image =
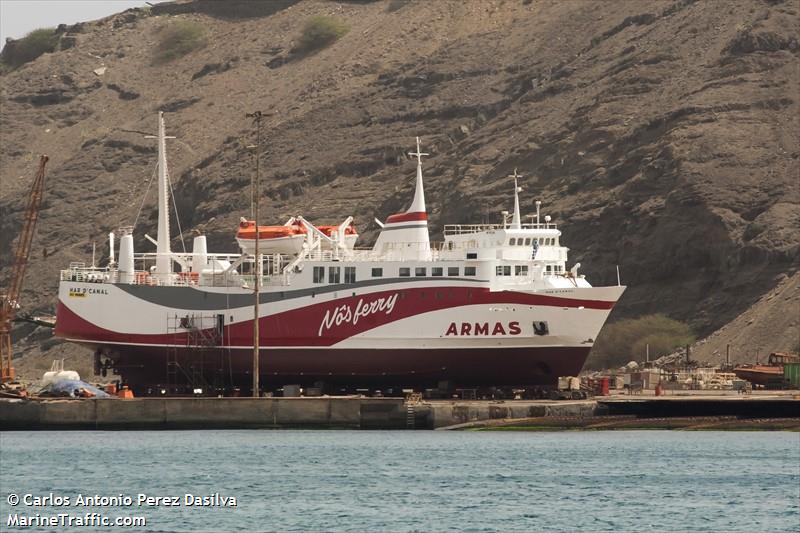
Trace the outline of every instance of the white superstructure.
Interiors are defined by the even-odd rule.
[[[382,379],[415,382],[446,379],[467,383],[483,380],[533,382],[551,381],[559,375],[576,374],[624,286],[593,288],[575,266],[567,268],[567,248],[560,243],[561,232],[547,217],[540,223],[539,212],[527,223],[520,216],[518,173],[514,172],[513,214],[498,224],[445,225],[443,242],[430,243],[427,223],[420,142],[412,154],[417,160],[415,193],[407,211],[387,217],[372,248],[353,247],[354,230],[346,234],[353,218],[323,231],[300,215],[287,222],[294,236],[292,253],[282,253],[254,254],[246,239],[239,239],[246,254],[210,254],[204,236],[195,237],[191,253],[176,253],[169,249],[169,178],[166,166],[163,117],[159,114],[159,223],[155,253],[134,253],[130,229],[121,230],[119,262],[102,269],[75,264],[61,272],[57,335],[94,347],[101,367],[116,369],[133,382],[158,382],[158,375],[169,377],[170,356],[182,367],[194,364],[198,335],[204,339],[203,350],[218,350],[231,380],[247,383],[248,353],[252,354],[252,313],[254,276],[260,275],[261,340],[265,377],[279,379]],[[283,236],[281,227],[264,227],[264,235]]]

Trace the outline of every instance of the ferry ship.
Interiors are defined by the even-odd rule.
[[[171,250],[169,181],[163,113],[158,116],[158,232],[154,252],[135,253],[132,226],[110,234],[110,264],[102,268],[73,262],[60,275],[55,335],[94,349],[96,373],[116,375],[135,390],[190,387],[220,390],[235,387],[248,391],[253,381],[255,284],[258,280],[259,380],[267,386],[283,384],[342,383],[365,386],[390,384],[405,387],[424,387],[446,381],[457,386],[530,386],[554,384],[559,376],[578,375],[611,310],[624,291],[624,286],[593,287],[578,271],[580,264],[567,268],[567,251],[557,227],[547,216],[540,220],[540,204],[528,223],[521,219],[516,169],[514,173],[513,213],[503,212],[501,224],[445,224],[443,243],[430,242],[423,185],[422,154],[417,138],[415,192],[409,208],[380,222],[376,243],[366,250],[354,246],[357,235],[350,216],[337,226],[318,226],[298,215],[281,226],[259,226],[244,218],[236,234],[241,254],[209,253],[204,235],[195,236],[191,253],[181,253]]]

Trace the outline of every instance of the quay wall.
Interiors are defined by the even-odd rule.
[[[570,401],[534,401],[516,400],[504,402],[470,401],[431,401],[414,408],[416,412],[420,413],[416,418],[416,428],[424,427],[428,429],[434,429],[485,420],[508,419],[517,419],[541,417],[590,417],[605,414],[605,409],[592,400]]]
[[[196,429],[299,428],[384,429],[404,429],[407,423],[404,400],[400,398],[143,398],[120,400],[94,399],[0,400],[0,430],[70,429]]]
[[[407,403],[401,398],[328,397],[296,398],[143,398],[120,400],[80,399],[0,399],[0,430],[99,429],[103,430],[144,429],[226,429],[281,428],[382,429],[434,429],[466,426],[483,421],[538,419],[565,419],[582,420],[624,416],[645,419],[662,419],[682,417],[732,417],[744,419],[779,418],[800,418],[800,395],[769,398],[745,397],[664,398],[600,397],[594,399],[571,401],[522,400],[508,401],[435,400]]]

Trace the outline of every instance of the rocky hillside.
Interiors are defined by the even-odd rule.
[[[105,233],[136,221],[139,235],[156,232],[153,190],[136,218],[154,166],[154,143],[142,134],[155,131],[157,110],[165,110],[170,142],[170,162],[183,232],[204,231],[217,251],[235,251],[235,221],[249,210],[253,131],[245,112],[265,111],[264,210],[276,223],[298,212],[319,223],[338,221],[353,213],[366,245],[375,237],[374,216],[384,218],[410,201],[414,165],[405,155],[418,134],[430,156],[426,165],[426,195],[435,233],[448,221],[497,221],[499,210],[511,208],[510,172],[517,166],[524,175],[523,211],[530,213],[537,198],[560,225],[572,256],[593,284],[616,283],[616,264],[629,288],[614,315],[623,317],[659,311],[690,323],[699,335],[709,334],[741,314],[798,267],[800,214],[798,92],[800,77],[797,0],[570,2],[535,0],[344,1],[220,2],[199,0],[159,5],[62,30],[60,48],[0,77],[0,141],[2,279],[8,279],[11,245],[20,227],[25,198],[39,152],[50,155],[48,194],[23,295],[26,310],[53,310],[59,268],[91,257],[92,241],[106,254]],[[160,32],[180,19],[201,23],[208,32],[208,46],[169,63],[154,63]],[[336,17],[350,28],[346,35],[318,53],[293,53],[305,21],[318,14]],[[32,350],[52,346],[35,335],[19,348],[49,361],[55,352]],[[151,249],[143,239],[137,249]]]
[[[757,360],[764,363],[771,352],[786,351],[800,352],[800,303],[800,272],[796,272],[793,276],[781,276],[781,280],[774,289],[764,294],[761,299],[733,320],[706,338],[695,344],[691,349],[692,358],[699,361],[724,361],[730,345],[730,363],[751,363]]]

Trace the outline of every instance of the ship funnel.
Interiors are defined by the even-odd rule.
[[[378,253],[394,255],[401,260],[409,259],[428,260],[432,258],[429,239],[422,172],[422,156],[430,155],[421,152],[419,137],[416,137],[417,151],[408,154],[417,158],[416,180],[414,196],[410,206],[404,213],[393,214],[386,219],[385,223],[381,225],[381,231],[373,249]]]
[[[122,235],[120,239],[119,262],[119,283],[133,283],[134,277],[134,245],[132,232],[132,228],[120,228]]]
[[[208,259],[206,235],[201,235],[193,238],[193,243],[192,264],[191,268],[192,272],[202,273],[203,269],[207,268]]]

